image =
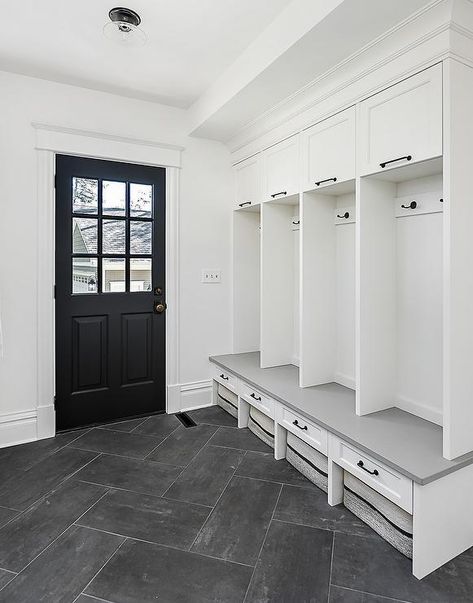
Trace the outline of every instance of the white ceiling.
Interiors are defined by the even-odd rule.
[[[103,37],[102,29],[108,18],[108,12],[118,0],[82,0],[75,2],[68,0],[0,0],[0,6],[7,10],[8,24],[4,19],[0,41],[0,69],[159,102],[179,107],[189,107],[238,57],[290,2],[290,0],[170,0],[124,0],[124,5],[137,11],[142,18],[142,27],[148,35],[148,43],[142,48],[124,48]]]

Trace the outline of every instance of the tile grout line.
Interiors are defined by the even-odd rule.
[[[280,489],[273,511],[271,518],[268,524],[268,528],[267,529],[257,557],[256,562],[247,587],[243,601],[245,603],[249,592],[250,587],[256,571],[260,557],[267,539],[270,528],[273,521],[274,515],[280,499],[284,485],[285,484],[281,484]]]
[[[205,447],[209,445],[209,442],[210,440],[216,432],[213,433],[208,439],[194,455],[187,465],[183,466],[185,470],[193,461],[197,456]],[[162,462],[160,461],[149,461],[152,462]],[[160,447],[160,445],[155,449],[155,450]],[[162,442],[163,443],[168,439],[166,438],[167,439]],[[215,431],[218,431],[218,427],[217,430]]]
[[[198,456],[208,445],[208,440],[202,447],[195,455],[189,463],[184,467],[183,468],[181,472],[176,478],[173,482],[165,491],[162,495],[163,498],[166,498],[166,494],[181,476],[183,473],[192,463]],[[174,500],[180,500],[178,499],[171,499]],[[182,501],[185,502],[191,502],[189,501]],[[236,471],[238,467],[234,470]],[[247,454],[245,453],[244,457]],[[202,506],[206,506],[208,505],[204,505]]]
[[[7,583],[0,587],[0,594],[3,589],[4,589],[15,579],[18,574],[9,570],[3,570],[5,571],[11,574],[12,574],[12,578]]]
[[[37,559],[42,555],[59,539],[73,526],[74,526],[74,522],[72,522],[55,538],[41,551],[29,562],[23,567],[21,571],[16,574],[16,578],[20,575]],[[79,519],[86,513],[98,502],[108,493],[108,489],[104,494],[102,494],[100,498],[91,505],[85,512],[80,515]]]
[[[42,503],[45,499],[62,486],[69,480],[77,473],[101,456],[101,454],[97,452],[97,456],[90,460],[86,464],[75,471],[70,475],[66,477],[59,482],[52,488],[42,495],[37,499],[31,503],[28,507],[23,510],[17,509],[11,509],[18,512],[18,514],[1,527],[0,531],[12,522],[18,519],[23,515],[27,513],[33,509],[35,505]],[[101,485],[99,484],[92,484],[95,485]]]
[[[330,603],[331,590],[332,582],[333,558],[334,559],[335,538],[335,534],[336,533],[332,532],[332,540],[331,553],[330,566],[330,570],[328,580],[327,602],[328,603]]]
[[[369,535],[362,535],[352,532],[342,530],[311,525],[289,520],[284,519],[274,518],[273,521],[280,523],[288,524],[292,525],[296,525],[307,528],[331,532],[335,534],[343,534],[349,536],[360,538],[372,538],[376,540],[380,538],[373,529],[373,536]]]
[[[239,466],[245,457],[246,455],[246,451],[240,462],[236,467],[233,473],[226,484],[221,493],[217,499],[213,507],[200,529],[197,535],[188,550],[191,552],[192,548],[195,544],[197,540],[216,508],[223,495],[227,489],[230,483],[235,476],[235,474]]]
[[[146,455],[143,460],[148,460],[148,457],[154,453],[161,445],[169,439],[171,435],[175,433],[179,428],[181,426],[177,426],[174,430],[165,436],[163,440]],[[135,434],[138,435],[140,434]]]
[[[337,588],[364,595],[367,595],[377,597],[386,600],[386,602],[391,603],[389,602],[396,603],[414,603],[414,602],[406,600],[393,599],[393,598],[382,595],[371,593],[350,588],[350,587],[334,585]]]
[[[102,598],[91,595],[89,595],[83,592],[81,592],[78,596],[72,603],[74,603],[79,600],[80,597],[86,597],[87,599],[99,601],[101,603],[117,603]]]
[[[94,575],[92,578],[86,585],[73,601],[73,603],[75,603],[84,592],[98,575],[100,573],[116,554],[124,544],[127,540],[127,538],[124,538],[124,539],[117,547],[114,551],[107,559],[100,568]]]

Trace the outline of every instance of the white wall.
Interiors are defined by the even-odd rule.
[[[80,88],[0,72],[0,304],[3,327],[3,356],[0,360],[0,427],[6,415],[34,411],[36,407],[36,338],[37,334],[36,315],[36,222],[38,209],[36,201],[36,162],[32,121],[135,138],[141,138],[185,146],[180,184],[180,356],[180,384],[209,379],[207,356],[211,353],[231,352],[231,315],[230,256],[232,180],[230,159],[226,148],[219,143],[187,137],[186,113],[181,110]],[[200,283],[201,268],[221,268],[223,277],[221,285],[204,285]],[[201,401],[208,393],[201,390],[198,397]]]

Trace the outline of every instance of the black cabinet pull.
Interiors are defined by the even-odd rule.
[[[381,168],[384,168],[389,164],[403,160],[411,161],[412,160],[412,156],[410,155],[406,155],[408,156],[405,156],[383,162],[379,164]]]
[[[293,425],[294,425],[300,429],[305,431],[309,430],[308,429],[307,425],[302,426],[300,425],[299,424],[297,419],[293,421]]]
[[[255,400],[261,402],[261,397],[257,397],[254,393],[251,393],[250,396],[251,397]]]
[[[273,199],[278,196],[283,195],[287,195],[287,191],[283,191],[273,194],[271,194],[271,198],[273,198]]]
[[[300,225],[300,220],[296,220],[298,221],[292,221],[292,224],[295,225]]]
[[[248,202],[244,202],[239,204],[239,207],[244,207],[246,205],[250,205],[253,203],[249,201]]]
[[[379,474],[378,470],[374,469],[376,470],[371,471],[365,468],[362,460],[360,460],[359,462],[358,460],[357,466],[359,467],[371,475],[378,476]]]
[[[315,185],[318,186],[319,186],[324,183],[331,182],[336,182],[337,180],[337,178],[335,177],[331,178],[330,178],[323,180],[315,182]]]
[[[412,201],[409,205],[405,205],[403,204],[402,203],[401,208],[408,209],[416,209],[417,205],[417,203],[416,201]]]
[[[341,218],[348,219],[350,215],[349,212],[346,212],[342,215],[337,214],[337,218]]]
[[[222,378],[224,380],[228,381],[229,379],[230,378],[226,376],[222,373],[221,375],[220,373],[220,378]]]

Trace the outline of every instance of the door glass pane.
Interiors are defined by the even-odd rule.
[[[86,293],[97,293],[98,270],[97,272],[98,261],[97,258],[72,258],[72,290],[73,294]]]
[[[124,182],[103,181],[102,186],[102,210],[104,215],[121,216],[125,216],[126,185]]]
[[[130,254],[151,254],[152,250],[152,222],[140,222],[130,221]]]
[[[135,217],[152,218],[152,185],[136,184],[130,183],[130,216]]]
[[[73,212],[84,214],[97,214],[98,210],[98,181],[96,180],[84,178],[79,178],[73,177],[72,182],[73,180]]]
[[[72,234],[73,246],[73,253],[88,253],[93,254],[97,253],[97,219],[85,218],[73,218],[73,230]]]
[[[130,291],[134,292],[139,291],[151,291],[152,287],[152,260],[149,258],[133,258],[129,260],[130,262]]]
[[[125,292],[125,259],[109,258],[103,258],[102,263],[102,292]]]
[[[110,220],[104,219],[102,225],[102,253],[107,254],[116,254],[125,253],[125,220]]]

